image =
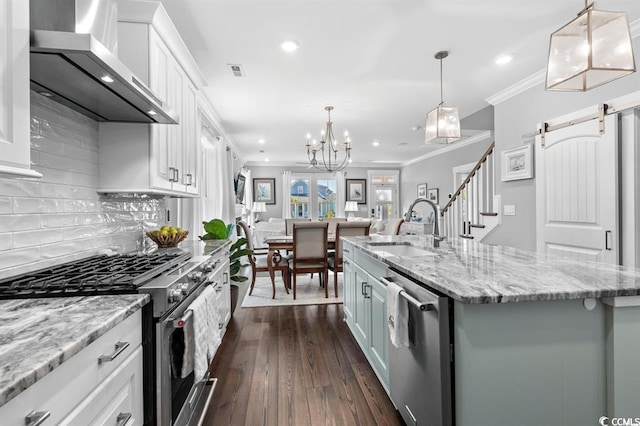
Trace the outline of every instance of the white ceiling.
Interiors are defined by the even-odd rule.
[[[439,63],[433,56],[438,50],[450,50],[450,56],[444,60],[444,104],[459,107],[461,119],[489,105],[485,99],[545,68],[549,35],[576,15],[585,4],[581,0],[178,0],[161,0],[209,83],[205,91],[220,119],[219,123],[248,164],[262,164],[267,157],[271,164],[307,162],[305,137],[308,132],[317,137],[326,120],[325,105],[335,106],[332,116],[336,137],[348,129],[352,140],[354,163],[408,161],[435,149],[424,144],[424,130],[413,131],[414,126],[423,127],[427,113],[440,102]],[[602,0],[597,3],[597,9],[626,11],[630,23],[640,18],[640,0]],[[298,40],[300,47],[294,54],[280,50],[279,43],[290,38]],[[505,53],[514,54],[514,61],[502,67],[494,63],[495,57]],[[241,64],[245,74],[243,78],[234,77],[228,64]]]

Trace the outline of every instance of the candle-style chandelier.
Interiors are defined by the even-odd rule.
[[[311,140],[311,135],[307,133],[306,145],[310,166],[330,172],[339,171],[347,167],[351,160],[350,154],[351,150],[351,142],[347,131],[344,132],[344,142],[338,142],[334,136],[332,127],[331,112],[335,107],[326,105],[325,109],[328,114],[328,120],[326,124],[326,130],[321,131],[321,139],[319,143],[316,139]]]

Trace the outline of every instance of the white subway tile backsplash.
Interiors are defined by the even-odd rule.
[[[92,255],[108,249],[121,253],[140,250],[144,229],[157,229],[164,216],[164,197],[137,194],[99,195],[97,191],[99,181],[98,152],[98,123],[52,101],[32,92],[31,117],[31,148],[33,168],[43,174],[43,179],[0,179],[0,278],[31,271]]]
[[[15,196],[36,197],[40,196],[40,183],[32,181],[19,179],[6,179],[0,178],[0,196]]]
[[[12,239],[13,238],[12,233],[3,233],[1,234],[0,235],[0,251],[12,249]]]
[[[37,246],[62,241],[64,236],[64,231],[60,230],[48,230],[40,229],[38,230],[13,233],[13,248],[19,248]]]
[[[23,198],[17,197],[13,199],[13,211],[15,214],[36,213],[43,213],[64,212],[64,200],[48,198]]]
[[[19,231],[39,229],[41,225],[40,219],[40,215],[3,215],[0,219],[0,232],[14,232]]]
[[[17,249],[4,251],[0,257],[0,269],[8,268],[35,262],[40,260],[40,247],[31,247],[24,249]]]
[[[0,214],[10,214],[13,212],[12,209],[12,199],[8,197],[0,197]]]
[[[42,228],[59,228],[64,227],[77,226],[82,223],[82,218],[81,214],[75,213],[65,213],[61,214],[45,214],[41,216]]]

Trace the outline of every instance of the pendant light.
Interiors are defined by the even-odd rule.
[[[450,143],[461,137],[458,108],[454,107],[445,107],[443,99],[443,83],[442,60],[448,56],[448,51],[440,51],[435,54],[434,58],[440,61],[440,104],[434,109],[428,113],[427,118],[425,134],[425,143],[435,142],[444,143]]]
[[[551,34],[550,38],[548,62],[546,81],[546,89],[554,91],[585,91],[635,72],[635,64],[629,28],[625,13],[621,12],[595,10],[595,3],[588,4],[585,0],[585,8],[579,13],[578,17]]]

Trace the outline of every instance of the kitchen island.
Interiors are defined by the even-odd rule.
[[[151,299],[145,294],[23,299],[0,301],[0,399],[0,413],[6,424],[11,424],[16,406],[27,411],[18,414],[22,424],[29,411],[39,409],[52,411],[51,417],[60,419],[64,413],[57,417],[54,410],[62,408],[53,404],[39,407],[40,395],[32,390],[42,386],[55,390],[52,395],[45,395],[44,399],[59,399],[72,401],[80,389],[67,389],[86,373],[71,366],[92,345],[99,344],[119,327],[124,327],[121,333],[112,337],[118,341],[125,337],[130,344],[115,363],[105,360],[102,364],[95,355],[87,362],[92,366],[104,365],[103,371],[97,373],[97,383],[108,379],[116,364],[131,354],[130,359],[136,354],[141,361],[140,336],[140,311]],[[114,353],[114,342],[105,341],[106,348],[96,348],[99,352],[104,349],[107,355]],[[94,383],[87,388],[87,394],[92,390]],[[134,398],[143,398],[139,388],[140,394]],[[128,330],[136,325],[137,329]],[[81,398],[87,395],[77,395]]]
[[[453,354],[453,410],[456,425],[495,425],[510,424],[533,425],[574,425],[597,424],[600,416],[640,418],[640,375],[636,362],[640,346],[640,271],[619,266],[571,260],[499,246],[492,246],[461,239],[443,242],[438,249],[434,249],[432,236],[371,236],[345,238],[356,253],[354,264],[358,263],[357,253],[361,253],[419,283],[425,288],[449,298],[451,315],[450,323]],[[395,250],[390,246],[407,246],[413,249]]]

